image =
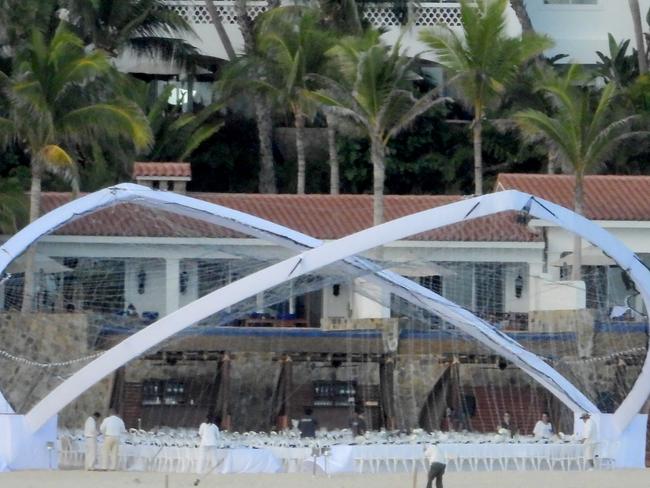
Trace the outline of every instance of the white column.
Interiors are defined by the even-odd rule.
[[[179,288],[180,260],[175,258],[168,258],[165,260],[166,266],[165,272],[166,282],[166,314],[169,314],[175,311],[179,308],[179,296],[180,292]]]
[[[263,313],[264,311],[264,292],[256,294],[256,312],[259,313]]]

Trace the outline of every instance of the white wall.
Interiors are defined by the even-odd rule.
[[[335,296],[333,290],[333,286],[327,286],[322,291],[322,305],[323,303],[322,316],[325,318],[346,318],[350,317],[351,307],[352,287],[347,283],[341,283],[339,286],[339,292],[338,296]]]
[[[634,44],[634,32],[627,0],[598,0],[597,5],[550,5],[544,4],[544,0],[526,0],[526,4],[534,29],[539,32],[549,35],[557,44],[549,53],[556,54],[560,53],[569,54],[571,60],[581,63],[588,64],[595,63],[597,59],[596,50],[608,53],[608,46],[607,39],[608,33],[612,33],[617,40],[632,39],[631,48]],[[639,0],[643,20],[650,6],[650,0]],[[648,27],[644,22],[643,28],[647,31]]]
[[[140,315],[146,311],[151,311],[158,312],[162,317],[165,313],[166,309],[165,295],[166,291],[165,262],[161,259],[150,259],[146,261],[138,260],[125,260],[125,307],[132,302]],[[142,268],[145,272],[147,277],[144,292],[143,294],[138,293],[138,274]]]

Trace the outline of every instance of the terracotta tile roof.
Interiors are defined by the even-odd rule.
[[[585,179],[585,216],[594,220],[633,220],[650,221],[650,176],[589,175]],[[499,174],[496,185],[496,190],[515,189],[538,196],[569,208],[573,208],[575,178],[571,175],[511,174]]]
[[[371,226],[372,222],[372,197],[368,195],[313,195],[221,194],[189,193],[194,197],[255,215],[321,239],[336,239]],[[193,219],[131,204],[123,204],[86,215],[56,231],[60,235],[134,236],[155,237],[181,236],[186,237],[233,237],[240,236],[234,232]],[[475,220],[414,236],[409,240],[476,241],[518,241],[531,242],[541,240],[539,236],[516,222],[514,213],[510,212]],[[385,199],[386,221],[416,212],[460,200],[462,196],[443,196],[439,195],[407,196],[388,195]],[[51,210],[69,201],[70,195],[66,193],[43,193],[43,212]]]
[[[133,178],[144,177],[187,177],[191,178],[191,168],[190,163],[174,162],[134,162]]]

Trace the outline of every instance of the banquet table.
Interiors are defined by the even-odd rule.
[[[411,472],[416,469],[426,470],[428,466],[423,454],[428,443],[342,443],[338,444],[321,442],[317,448],[301,446],[261,445],[257,447],[238,445],[217,449],[215,473],[254,473],[309,472],[316,470],[329,474],[348,473]],[[542,442],[525,439],[521,441],[467,441],[441,442],[437,444],[447,461],[448,469],[454,470],[561,469],[583,469],[583,444],[569,442]],[[193,444],[179,445],[166,445],[123,443],[120,448],[120,469],[134,471],[195,472],[199,471],[200,449]],[[83,439],[72,442],[62,442],[60,446],[75,452],[61,450],[60,455],[61,467],[80,467],[83,463]]]

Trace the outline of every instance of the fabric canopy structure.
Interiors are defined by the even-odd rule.
[[[600,248],[627,270],[648,304],[650,284],[650,273],[629,249],[597,225],[560,206],[517,191],[506,191],[474,198],[421,212],[380,225],[325,244],[308,236],[253,216],[178,194],[157,191],[131,184],[123,184],[87,196],[64,205],[37,220],[10,239],[0,250],[0,271],[37,239],[80,215],[122,202],[128,202],[161,208],[167,211],[200,219],[295,249],[308,249],[300,254],[268,267],[219,289],[166,316],[112,348],[77,372],[56,388],[31,410],[26,417],[28,423],[35,431],[84,391],[122,365],[163,341],[200,320],[246,298],[302,275],[339,261],[354,270],[364,270],[371,273],[367,278],[403,298],[436,313],[488,347],[520,367],[575,412],[585,410],[598,413],[598,409],[586,396],[543,360],[491,325],[465,309],[400,275],[379,269],[377,265],[355,256],[365,251],[422,232],[452,224],[505,211],[521,211],[573,231]],[[650,368],[647,357],[643,369],[632,390],[616,412],[614,422],[622,432],[636,415],[650,392]]]

